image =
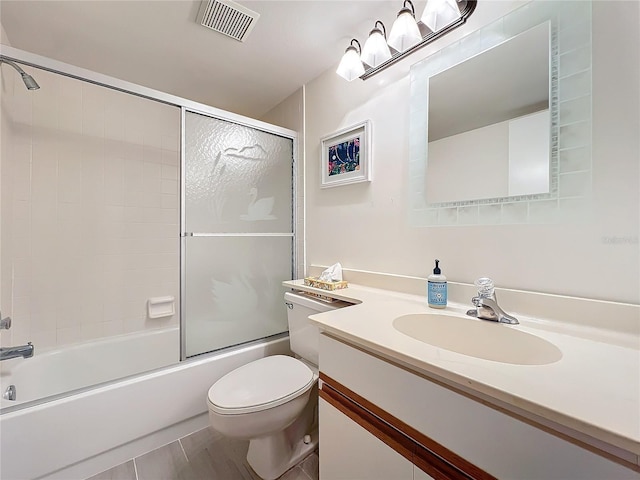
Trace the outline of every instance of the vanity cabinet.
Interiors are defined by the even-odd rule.
[[[393,360],[322,333],[320,340],[320,480],[354,479],[495,479],[548,479],[639,480],[640,473],[604,454],[595,453],[581,444],[568,441],[550,429],[513,415],[433,376],[424,375],[404,367]]]
[[[411,462],[350,418],[324,399],[320,397],[319,404],[321,448],[320,475],[321,479],[342,480],[412,480],[414,466]]]

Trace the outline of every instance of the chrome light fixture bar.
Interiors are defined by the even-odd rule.
[[[365,80],[394,64],[405,56],[412,53],[460,26],[463,25],[476,8],[477,0],[461,0],[456,2],[456,0],[429,0],[425,10],[434,7],[428,3],[445,3],[450,6],[454,3],[460,14],[458,18],[443,26],[435,25],[440,28],[436,31],[432,31],[423,21],[417,22],[422,39],[419,42],[412,46],[396,42],[393,30],[390,34],[390,45],[393,50],[390,58],[374,67],[365,65],[365,71],[359,78]],[[397,17],[414,15],[414,9],[411,0],[405,0],[402,8]],[[406,50],[400,51],[391,43],[395,43],[398,46]],[[426,11],[422,16],[423,19],[428,16]],[[408,3],[411,8],[406,7]]]

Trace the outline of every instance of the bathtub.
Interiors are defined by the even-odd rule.
[[[43,402],[19,405],[24,408],[5,408],[0,416],[0,478],[9,480],[32,479],[84,479],[202,428],[208,424],[206,393],[213,383],[234,368],[267,355],[290,354],[288,336],[280,336],[189,360],[160,369]],[[152,365],[152,356],[163,355],[167,342],[178,335],[177,329],[165,329],[153,338],[154,348],[145,359],[140,359],[140,350],[135,349],[144,336],[128,335],[41,354],[29,359],[10,360],[10,368],[3,368],[2,388],[15,383],[19,402],[30,402],[44,395],[53,395],[69,389],[82,388],[89,372],[91,384],[132,374],[128,367]],[[170,348],[171,364],[175,361],[176,342]],[[4,400],[3,406],[17,404]],[[145,342],[145,352],[152,350]]]
[[[36,344],[35,356],[27,359],[18,358],[2,362],[0,376],[0,388],[3,393],[9,385],[15,385],[17,394],[16,401],[2,399],[0,412],[12,411],[12,407],[65,393],[175,364],[179,361],[180,332],[179,326],[117,336],[69,346],[40,353]]]

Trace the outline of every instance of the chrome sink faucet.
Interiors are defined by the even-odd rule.
[[[519,324],[519,320],[505,312],[499,307],[494,289],[493,281],[488,278],[484,277],[477,280],[475,284],[478,288],[478,295],[472,298],[472,302],[475,308],[467,311],[467,315],[476,317],[480,319],[502,323],[511,324]]]
[[[28,341],[28,344],[14,347],[4,347],[0,348],[0,361],[14,358],[19,357],[28,358],[34,356],[34,347],[32,343]]]

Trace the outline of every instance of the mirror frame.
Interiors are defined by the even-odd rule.
[[[591,77],[592,65],[591,42],[591,2],[533,0],[421,61],[411,67],[409,168],[410,222],[412,226],[554,223],[567,220],[572,221],[583,219],[591,190],[592,173],[591,160],[591,98],[592,92]],[[429,204],[427,200],[426,181],[428,158],[428,114],[429,80],[432,76],[491,49],[544,22],[550,22],[550,92],[549,105],[551,121],[550,136],[550,193]]]

